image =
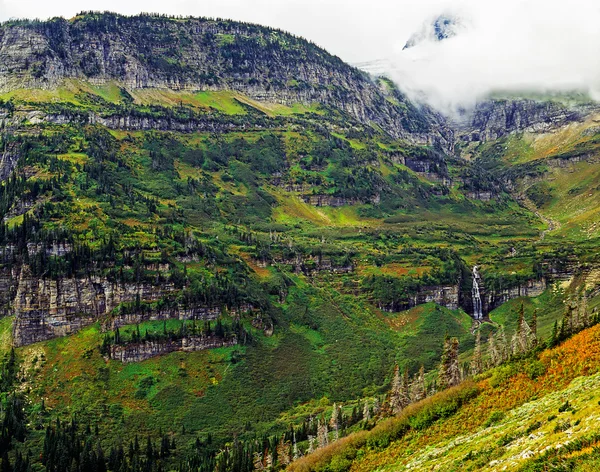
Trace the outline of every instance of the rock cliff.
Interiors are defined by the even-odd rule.
[[[466,142],[484,142],[497,139],[513,132],[523,131],[546,132],[575,121],[580,121],[598,107],[591,104],[567,105],[552,100],[512,99],[490,99],[478,103],[474,110],[465,114],[462,118],[451,120],[453,126],[456,130],[457,139]]]
[[[120,361],[124,363],[139,362],[154,357],[172,352],[179,351],[191,352],[228,346],[233,346],[237,344],[236,338],[226,339],[214,336],[207,337],[203,336],[190,336],[177,340],[165,340],[149,341],[120,345],[112,345],[110,348],[110,358]]]
[[[159,301],[173,291],[174,287],[168,285],[156,286],[145,284],[120,284],[96,277],[91,277],[84,279],[73,278],[49,279],[32,277],[26,267],[16,276],[11,274],[0,279],[0,287],[5,288],[4,292],[5,303],[11,304],[11,312],[15,314],[14,331],[14,344],[20,346],[74,333],[86,326],[100,320],[104,321],[109,328],[151,320],[164,319],[192,319],[215,320],[220,314],[220,308],[196,306],[184,308],[175,303],[169,307],[144,310],[135,310],[131,312],[115,310],[119,305],[140,300],[146,304]],[[9,294],[14,293],[14,298]]]
[[[278,103],[318,103],[341,110],[364,124],[375,124],[393,136],[409,138],[422,142],[438,142],[447,146],[451,141],[438,115],[424,107],[416,107],[395,89],[393,101],[388,99],[386,90],[371,80],[369,76],[309,42],[281,31],[255,25],[201,18],[171,18],[147,15],[128,17],[105,13],[80,15],[71,20],[55,19],[45,22],[9,22],[0,26],[0,90],[5,91],[17,88],[51,88],[60,86],[65,79],[82,79],[97,84],[116,81],[127,89],[156,88],[175,90],[237,90],[255,99]]]

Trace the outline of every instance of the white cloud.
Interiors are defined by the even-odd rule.
[[[430,102],[444,109],[472,104],[474,100],[495,91],[526,91],[547,92],[579,90],[597,97],[600,92],[600,7],[596,1],[572,0],[568,2],[552,0],[505,0],[501,2],[463,1],[458,7],[447,6],[450,12],[455,11],[467,19],[469,26],[467,32],[441,42],[428,42],[404,51],[397,50],[390,59],[393,78],[403,87],[415,93],[422,92]]]

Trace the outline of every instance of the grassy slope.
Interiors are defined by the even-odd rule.
[[[423,363],[429,370],[436,365],[445,333],[460,337],[463,351],[473,346],[469,316],[429,304],[401,313],[379,312],[365,296],[355,296],[355,288],[364,275],[420,276],[440,266],[440,260],[426,251],[443,247],[454,248],[468,265],[481,261],[504,271],[530,272],[532,255],[509,259],[504,257],[511,247],[527,248],[538,236],[544,224],[511,201],[485,203],[466,200],[456,187],[450,197],[433,197],[385,213],[367,204],[335,208],[316,208],[302,202],[298,194],[266,183],[266,177],[233,160],[227,169],[194,166],[178,157],[171,172],[154,172],[148,152],[142,148],[146,134],[113,131],[132,171],[126,178],[140,194],[158,199],[162,213],[180,206],[187,216],[187,227],[198,231],[203,241],[220,241],[267,283],[280,271],[276,264],[266,270],[256,265],[248,254],[252,245],[239,246],[217,217],[201,215],[196,206],[207,200],[218,202],[218,215],[266,238],[273,229],[297,245],[357,253],[358,273],[336,277],[319,274],[310,277],[292,275],[297,285],[280,306],[273,338],[257,337],[257,344],[244,349],[239,362],[231,362],[233,348],[190,354],[176,353],[130,366],[104,361],[96,349],[103,337],[95,326],[74,336],[21,349],[31,364],[37,358],[31,377],[32,401],[39,404],[44,397],[52,415],[74,415],[101,425],[111,442],[116,427],[128,433],[187,429],[182,438],[191,441],[195,434],[210,432],[225,440],[235,434],[251,434],[286,428],[287,413],[317,397],[340,402],[385,390],[394,361],[409,366],[413,372]],[[131,228],[122,237],[132,246],[139,244],[146,248],[147,257],[159,258],[161,242],[152,231],[164,223],[132,203],[116,216],[109,216],[109,205],[98,197],[83,195],[74,183],[66,183],[65,192],[74,197],[72,210],[51,223],[81,232],[91,240],[98,240],[116,228]],[[205,92],[193,94],[146,90],[131,93],[139,105],[186,106],[231,114],[247,114],[244,103],[271,116],[319,110],[296,106],[287,108],[253,101],[230,92]],[[99,89],[75,82],[56,92],[24,91],[14,99],[28,101],[66,101],[82,107],[91,106],[81,97],[82,91],[116,104],[124,99],[116,83]],[[318,174],[330,185],[332,165],[320,172],[306,171],[297,163],[317,139],[310,131],[301,132],[282,129],[274,132],[284,143],[294,171],[303,176]],[[433,184],[410,170],[381,160],[368,166],[389,181],[403,172],[428,189]],[[528,318],[534,305],[540,307],[540,330],[544,335],[561,311],[543,298],[526,303]],[[208,180],[215,188],[211,197],[193,200],[176,189],[186,187],[189,178]],[[75,166],[87,163],[92,159],[76,146],[58,158],[73,164],[74,181],[85,177]],[[513,329],[519,300],[492,313],[492,320]],[[208,134],[195,133],[175,136],[184,146],[206,149],[214,143]],[[223,135],[225,142],[240,138],[256,144],[266,133],[250,131]],[[254,213],[258,188],[274,198],[274,204]],[[346,140],[354,150],[363,151],[381,143],[368,138]],[[203,262],[188,264],[188,271],[201,273],[208,270]],[[35,178],[49,178],[50,170],[40,165]],[[408,184],[407,201],[413,202]],[[402,252],[413,247],[417,254]],[[249,175],[260,176],[253,182]]]
[[[528,465],[528,461],[547,450],[598,432],[598,402],[600,398],[600,326],[595,326],[575,336],[558,347],[542,352],[537,360],[530,359],[515,362],[492,370],[476,379],[479,393],[448,418],[437,421],[425,428],[414,426],[401,435],[401,439],[388,443],[384,438],[401,431],[400,424],[406,421],[404,415],[383,424],[369,433],[358,433],[293,464],[289,469],[299,471],[320,470],[385,471],[409,469],[414,470],[517,470]],[[450,391],[416,405],[407,413],[417,419],[424,406],[437,404],[443,405],[448,395],[455,395]],[[571,407],[564,406],[568,399]],[[413,419],[409,424],[418,425]]]
[[[103,85],[92,85],[83,81],[68,78],[60,87],[53,89],[16,89],[0,95],[0,99],[18,102],[39,103],[67,103],[83,108],[98,106],[103,101],[113,104],[123,104],[128,99],[133,99],[133,103],[137,105],[155,105],[173,108],[184,106],[197,110],[210,110],[220,112],[227,115],[243,115],[247,113],[245,105],[269,116],[287,116],[296,114],[315,113],[322,113],[317,103],[309,106],[299,103],[288,106],[281,104],[256,101],[238,92],[230,91],[213,91],[181,92],[163,89],[146,89],[126,90],[116,82],[110,82]]]

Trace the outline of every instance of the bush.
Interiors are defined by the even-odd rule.
[[[519,367],[516,363],[511,363],[496,368],[493,373],[491,377],[489,382],[492,387],[496,388],[505,384],[508,380],[519,372]]]
[[[532,381],[539,377],[546,373],[546,365],[538,360],[534,360],[525,365],[525,371],[528,376]]]
[[[506,414],[502,411],[493,411],[488,418],[484,424],[484,427],[488,427],[493,425],[499,422],[504,419],[505,415]]]
[[[532,433],[534,431],[540,428],[542,424],[540,421],[537,421],[533,423],[527,428],[525,433],[528,435]]]

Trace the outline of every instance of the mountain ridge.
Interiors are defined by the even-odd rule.
[[[310,42],[281,31],[252,24],[204,18],[181,18],[146,15],[128,17],[110,13],[80,15],[71,20],[59,18],[43,22],[7,22],[0,26],[0,55],[4,58],[0,73],[0,90],[7,91],[17,88],[50,88],[59,86],[64,79],[85,79],[97,84],[117,80],[130,89],[155,87],[173,90],[237,90],[253,98],[277,103],[316,102],[338,108],[364,124],[373,123],[396,137],[446,141],[443,128],[436,123],[435,112],[412,105],[399,91],[393,91],[392,99],[365,74]]]

